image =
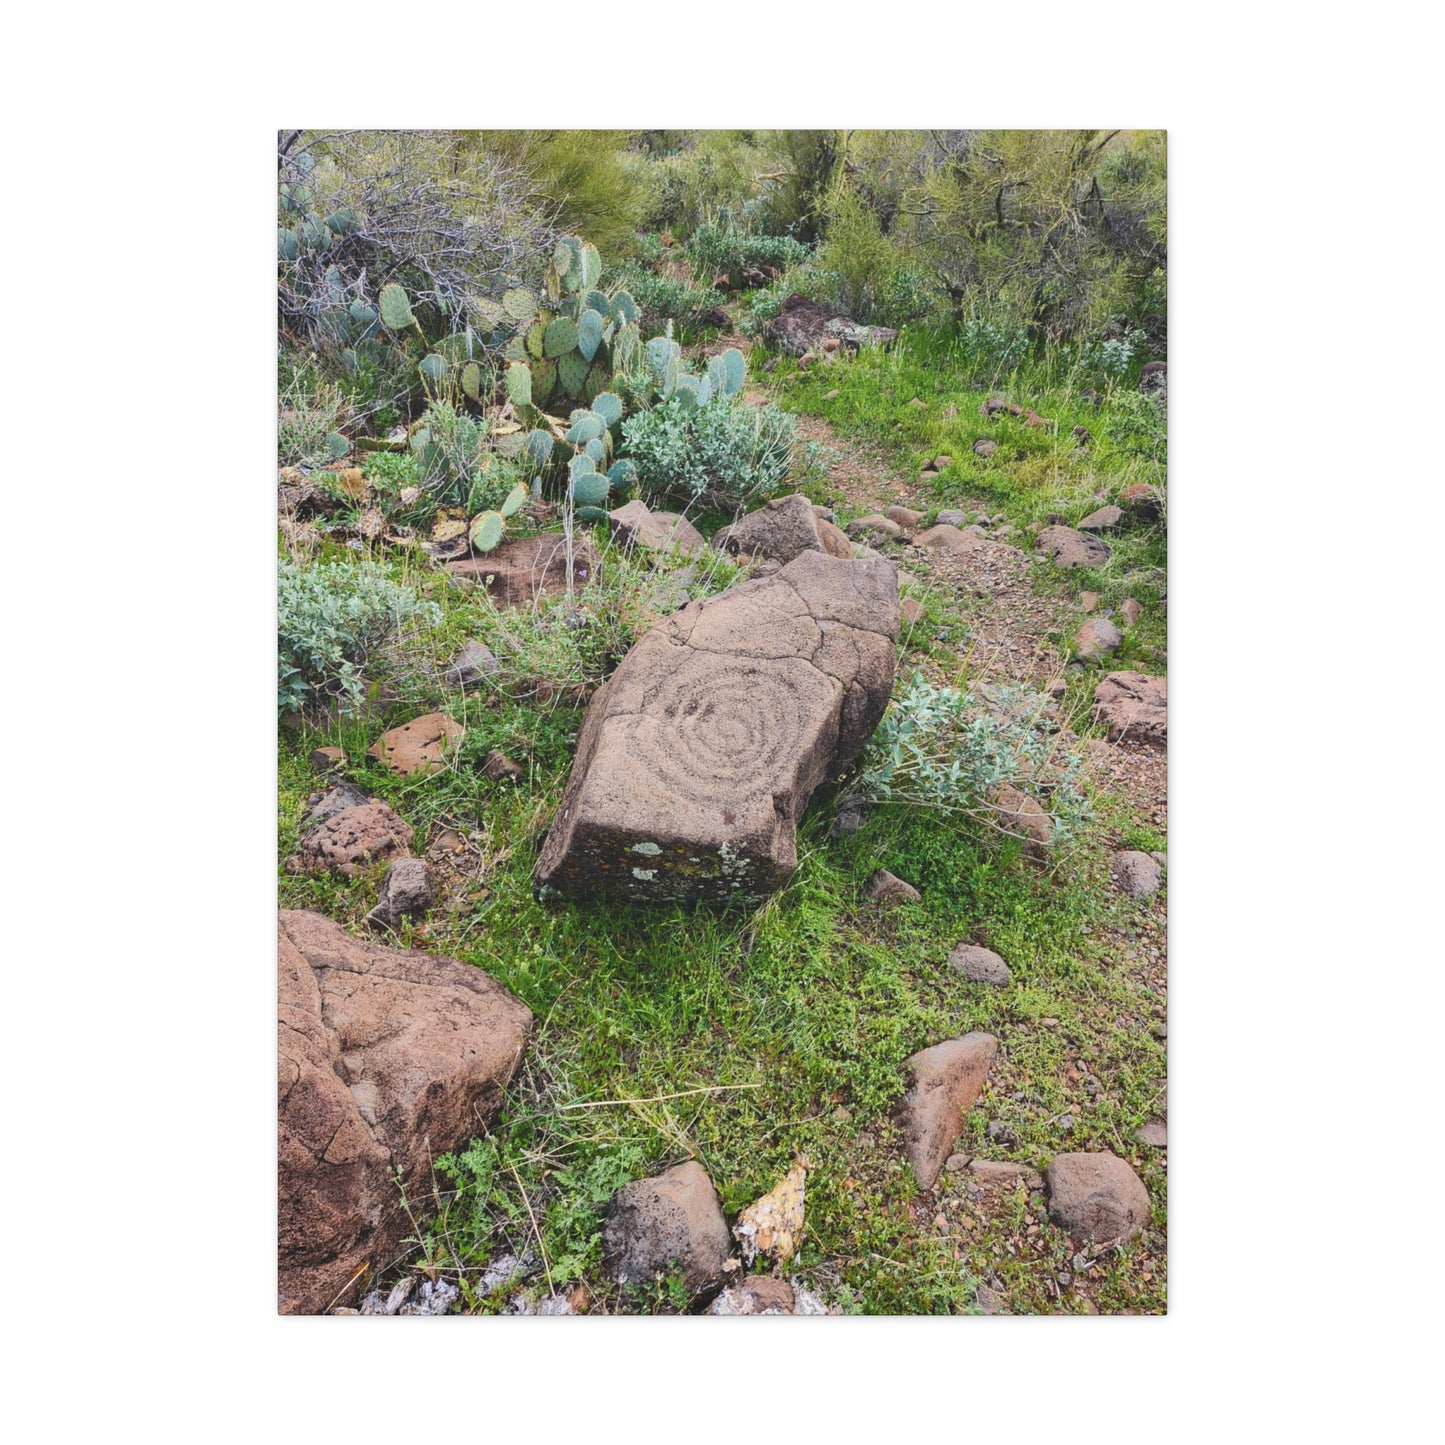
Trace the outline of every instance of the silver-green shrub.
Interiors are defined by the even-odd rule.
[[[436,628],[443,621],[440,606],[420,599],[414,590],[393,581],[375,563],[301,565],[283,557],[278,564],[278,713],[296,710],[321,698],[337,699],[343,712],[354,710],[366,696],[362,667],[378,650],[395,639],[408,622]]]

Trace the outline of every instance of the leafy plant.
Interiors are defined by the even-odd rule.
[[[736,511],[774,494],[788,475],[797,444],[797,421],[777,407],[752,408],[724,404],[698,407],[685,392],[623,423],[628,457],[636,466],[638,486],[645,496]]]
[[[1016,689],[995,689],[992,712],[968,692],[931,683],[917,673],[894,698],[868,745],[846,795],[864,802],[901,803],[966,814],[992,827],[999,827],[990,800],[1005,785],[1047,794],[1054,839],[1064,841],[1086,814],[1079,755],[1062,750],[1042,718],[1045,700]]]
[[[278,712],[298,710],[319,696],[338,699],[343,713],[354,710],[365,697],[365,684],[361,671],[369,659],[411,622],[436,628],[443,618],[438,605],[421,600],[413,589],[395,583],[375,564],[299,564],[283,557],[278,564]]]

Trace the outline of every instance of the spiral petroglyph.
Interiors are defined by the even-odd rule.
[[[638,641],[587,710],[568,787],[537,864],[535,882],[543,896],[624,895],[641,901],[757,899],[779,886],[796,867],[796,829],[813,791],[827,776],[855,760],[891,697],[898,624],[896,572],[885,559],[845,560],[810,550],[767,578],[746,582],[717,598],[688,605]]]

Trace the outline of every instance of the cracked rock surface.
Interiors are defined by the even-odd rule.
[[[278,917],[278,1066],[279,1310],[287,1314],[320,1313],[351,1300],[367,1277],[366,1268],[384,1268],[411,1227],[391,1172],[398,1167],[410,1197],[420,1197],[429,1186],[431,1159],[466,1143],[499,1111],[505,1086],[520,1062],[533,1017],[525,1005],[482,971],[444,957],[383,947],[352,936],[319,913],[283,910]]]
[[[816,786],[857,758],[888,704],[893,688],[899,620],[896,570],[883,558],[848,560],[809,550],[764,579],[747,581],[714,598],[688,604],[639,640],[588,707],[565,794],[539,858],[534,880],[541,896],[618,896],[640,901],[755,901],[777,889],[797,867],[796,829]]]

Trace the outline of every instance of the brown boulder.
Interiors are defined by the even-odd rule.
[[[1145,364],[1140,370],[1139,391],[1162,401],[1167,393],[1167,362],[1156,361]]]
[[[486,587],[493,601],[506,606],[530,606],[544,593],[565,593],[567,585],[566,539],[564,534],[545,534],[532,537],[506,537],[490,552],[475,555],[447,564],[447,572]],[[596,574],[597,558],[585,532],[574,535],[572,574],[574,587],[584,586]]]
[[[677,551],[688,554],[706,549],[706,540],[682,514],[666,512],[653,512],[638,498],[609,513],[613,541],[626,546],[639,546],[652,551]]]
[[[533,875],[540,896],[622,896],[638,901],[740,901],[761,899],[787,879],[797,866],[796,827],[816,786],[856,760],[892,697],[899,615],[896,570],[883,559],[848,561],[809,550],[769,576],[739,584],[717,597],[690,603],[644,634],[592,700],[581,727],[572,773]]]
[[[1122,635],[1113,622],[1106,618],[1089,618],[1077,631],[1072,642],[1072,649],[1078,659],[1086,662],[1099,660],[1118,649],[1122,642]]]
[[[852,548],[843,533],[827,519],[821,516],[803,494],[795,493],[769,502],[717,535],[713,544],[732,553],[770,559],[787,564],[806,551],[820,551],[836,557],[852,559]]]
[[[884,515],[900,527],[909,530],[913,530],[925,520],[925,513],[897,505],[888,507]]]
[[[1012,1189],[1021,1182],[1028,1190],[1043,1189],[1044,1181],[1036,1171],[1028,1166],[1009,1161],[998,1161],[974,1159],[967,1166],[970,1182],[986,1190]]]
[[[497,1114],[505,1087],[520,1061],[531,1023],[530,1010],[482,971],[444,957],[387,948],[350,936],[332,921],[309,911],[279,914],[278,1020],[279,1308],[283,1314],[319,1313],[346,1300],[369,1270],[387,1266],[401,1241],[415,1226],[404,1209],[394,1170],[410,1198],[421,1198],[429,1189],[434,1156],[464,1145]]]
[[[657,1176],[627,1183],[612,1197],[602,1228],[603,1261],[610,1274],[623,1285],[648,1285],[674,1268],[680,1269],[689,1292],[696,1294],[723,1276],[730,1261],[730,1236],[718,1198],[704,1167],[690,1160]]]
[[[1110,742],[1126,738],[1165,747],[1167,743],[1167,678],[1150,676],[1134,671],[1108,673],[1096,687],[1093,711],[1095,719],[1107,727]]]
[[[898,523],[881,514],[873,513],[847,522],[845,530],[849,537],[868,537],[876,541],[880,536],[895,540],[901,537],[903,529]]]
[[[380,861],[409,853],[412,840],[412,828],[385,803],[369,801],[329,815],[304,836],[298,852],[288,863],[289,871],[310,873],[329,871],[348,877]]]
[[[1139,899],[1148,897],[1157,891],[1163,880],[1163,871],[1158,862],[1145,853],[1133,850],[1116,853],[1111,860],[1111,876],[1116,886],[1129,897]]]
[[[1109,1152],[1059,1154],[1044,1172],[1050,1198],[1049,1211],[1054,1221],[1078,1242],[1109,1243],[1138,1234],[1151,1217],[1148,1191],[1131,1166]]]
[[[915,1053],[904,1063],[909,1086],[896,1112],[904,1137],[904,1152],[915,1171],[920,1189],[931,1189],[963,1128],[965,1115],[980,1095],[998,1047],[997,1039],[987,1033],[975,1032]]]
[[[444,713],[437,712],[422,716],[388,731],[368,751],[368,755],[382,764],[390,771],[402,777],[424,774],[441,766],[464,732],[463,726]]]
[[[993,951],[974,944],[960,944],[953,949],[948,958],[949,967],[967,981],[1003,987],[1011,983],[1011,972],[1003,959]]]
[[[1132,515],[1144,520],[1158,520],[1162,514],[1162,507],[1158,493],[1155,488],[1145,483],[1135,483],[1121,490],[1117,497],[1118,505]]]
[[[1012,785],[1004,784],[997,789],[992,799],[996,814],[996,823],[1005,833],[1025,840],[1024,853],[1033,858],[1044,858],[1053,843],[1051,818],[1038,802]]]
[[[1111,556],[1111,548],[1099,538],[1063,525],[1050,525],[1041,530],[1036,539],[1037,545],[1047,551],[1055,565],[1067,569],[1079,566],[1100,566]]]
[[[768,324],[764,334],[765,341],[773,349],[799,357],[812,350],[821,349],[828,338],[835,339],[843,350],[855,351],[864,346],[888,346],[897,339],[898,332],[890,328],[859,325],[844,317],[839,317],[818,303],[795,293],[783,299],[778,315]]]
[[[871,901],[883,904],[894,905],[921,901],[922,895],[914,886],[897,877],[888,870],[880,868],[871,875],[864,887],[864,897]]]
[[[952,553],[961,555],[983,550],[986,545],[976,533],[965,531],[954,525],[941,523],[915,536],[914,545],[930,549],[937,548]]]
[[[1080,531],[1098,531],[1107,530],[1118,526],[1123,516],[1122,508],[1114,505],[1107,505],[1094,511],[1079,522],[1078,526]]]

